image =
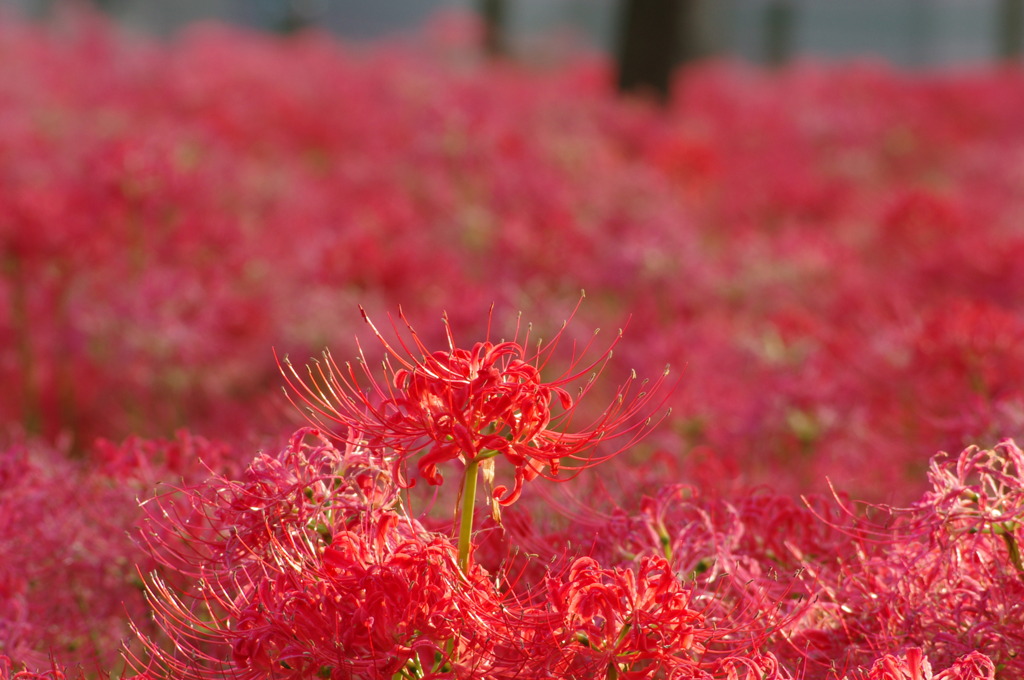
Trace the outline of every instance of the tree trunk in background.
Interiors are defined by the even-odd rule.
[[[764,9],[764,60],[767,65],[777,67],[784,65],[791,59],[793,51],[796,16],[796,9],[790,0],[771,0]]]
[[[618,52],[618,90],[624,93],[652,95],[662,103],[668,100],[671,88],[671,76],[681,54],[683,43],[691,38],[693,14],[690,10],[694,0],[624,0],[620,20]]]
[[[1019,59],[1024,49],[1024,0],[1000,0],[998,8],[997,21],[997,57],[1004,60],[1012,60]]]
[[[287,35],[293,34],[309,28],[313,23],[309,14],[296,0],[283,0],[279,16],[273,28],[276,32]]]
[[[124,3],[120,0],[92,0],[92,4],[101,11],[109,14],[117,12],[121,8]],[[52,5],[56,3],[46,3]]]
[[[53,8],[54,0],[39,0],[38,2],[34,2],[29,4],[30,11],[27,15],[37,19],[41,19],[48,18],[51,14]]]
[[[494,58],[505,56],[507,52],[505,29],[506,19],[506,5],[504,0],[481,0],[479,8],[484,30],[483,41],[483,48],[487,56]]]

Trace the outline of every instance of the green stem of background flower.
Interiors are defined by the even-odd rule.
[[[1014,534],[1010,531],[1006,531],[1002,535],[1008,549],[1011,563],[1021,576],[1024,579],[1024,563],[1021,556],[1020,548],[1015,539]]]
[[[458,557],[459,565],[463,573],[468,573],[469,563],[469,553],[474,515],[475,499],[477,487],[477,479],[479,471],[479,461],[475,459],[467,462],[463,481],[458,542]]]

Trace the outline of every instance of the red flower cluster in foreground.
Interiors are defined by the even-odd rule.
[[[617,677],[626,678],[727,678],[737,667],[783,677],[774,658],[753,650],[768,639],[750,640],[703,610],[704,591],[682,581],[663,557],[646,557],[635,566],[605,567],[585,555],[572,559],[561,573],[551,572],[541,590],[521,591],[507,573],[489,573],[477,564],[461,570],[451,536],[429,530],[408,515],[393,477],[388,452],[353,445],[339,450],[316,430],[301,430],[279,455],[259,457],[239,483],[220,478],[158,500],[145,535],[156,557],[179,578],[188,574],[195,579],[176,588],[165,577],[151,576],[147,590],[158,622],[174,645],[163,647],[158,636],[145,639],[150,658],[132,661],[142,677],[181,678],[427,678]]]
[[[542,496],[530,494],[537,522],[524,521],[517,504],[503,523],[475,523],[474,485],[464,485],[459,522],[450,524],[415,511],[421,501],[402,480],[401,462],[410,452],[405,419],[373,421],[376,439],[305,427],[277,454],[259,454],[242,474],[215,474],[204,481],[174,485],[143,505],[138,563],[150,615],[132,614],[133,639],[122,648],[132,676],[145,680],[264,679],[588,678],[672,680],[999,680],[1023,674],[1024,573],[1017,541],[1024,518],[1024,453],[1009,439],[992,450],[966,449],[957,458],[934,457],[928,475],[932,488],[908,508],[853,504],[845,497],[795,499],[754,491],[719,497],[674,484],[642,500],[637,511],[619,508],[609,516],[580,509],[562,514],[563,526],[548,526]],[[163,467],[195,478],[181,454],[187,450],[229,470],[225,450],[183,434],[177,442],[100,444],[90,484],[137,484]],[[14,605],[0,629],[0,678],[58,680],[69,671],[32,653],[23,632],[33,630],[27,603],[35,599],[21,572],[8,569],[1,594]],[[464,377],[446,383],[454,395],[443,399],[451,418],[467,418],[478,408]],[[0,510],[10,516],[28,485],[0,493]],[[123,493],[111,486],[109,512],[131,509]],[[481,474],[470,451],[459,451],[466,478]],[[345,393],[349,403],[373,407],[372,391]],[[9,459],[7,476],[29,469],[23,454]],[[94,554],[99,566],[124,548],[108,548]],[[402,449],[389,446],[389,423],[394,423]],[[355,386],[338,382],[330,393],[336,399]],[[476,376],[492,387],[485,363]],[[54,537],[59,544],[73,540],[66,532]],[[512,438],[520,431],[493,429]]]

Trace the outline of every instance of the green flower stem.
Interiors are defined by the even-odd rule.
[[[469,563],[469,551],[472,533],[477,482],[479,470],[479,460],[475,459],[467,463],[463,481],[461,513],[458,541],[458,557],[459,565],[463,573],[468,573]]]
[[[1018,545],[1012,532],[1008,531],[1002,534],[1008,549],[1011,563],[1021,576],[1024,579],[1024,562],[1022,558],[1019,545]]]

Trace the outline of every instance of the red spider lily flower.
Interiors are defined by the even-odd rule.
[[[564,578],[547,578],[552,649],[543,666],[556,677],[632,680],[663,678],[698,680],[725,678],[732,680],[781,680],[791,677],[771,653],[757,651],[766,643],[764,631],[744,630],[709,615],[707,593],[686,585],[663,557],[644,557],[634,566],[606,568],[590,557],[576,558]]]
[[[901,658],[893,655],[886,655],[874,663],[868,676],[869,680],[932,680],[933,674],[930,662],[924,655],[920,648],[910,648]]]
[[[693,659],[703,651],[703,615],[690,607],[691,593],[684,588],[664,559],[648,558],[643,561],[638,572],[627,568],[604,569],[592,558],[582,557],[574,561],[564,582],[549,579],[548,588],[552,610],[559,615],[560,623],[555,630],[558,660],[552,664],[567,677],[601,677],[605,671],[621,677],[640,678],[654,677],[659,673],[683,667],[698,672],[701,665]]]
[[[994,680],[995,666],[989,658],[978,652],[972,652],[956,660],[952,666],[936,675],[933,673],[931,664],[920,648],[912,647],[900,656],[888,654],[876,661],[867,675],[867,680]]]
[[[275,676],[305,678],[328,672],[339,678],[390,678],[412,665],[428,669],[448,666],[478,668],[487,664],[488,610],[497,608],[498,598],[482,570],[476,570],[467,578],[458,567],[455,546],[443,536],[398,537],[393,529],[373,526],[373,536],[349,531],[339,534],[318,560],[308,562],[303,570],[293,575],[285,571],[264,582],[237,616],[235,627],[226,637],[232,644],[233,667],[251,678]]]
[[[966,531],[1009,535],[1024,523],[1024,454],[1014,441],[1009,439],[1001,442],[992,450],[983,450],[975,446],[968,447],[954,461],[944,454],[936,455],[930,462],[928,476],[932,488],[916,506],[926,514],[934,516],[952,532],[961,533]]]
[[[50,660],[50,667],[44,670],[34,671],[26,670],[14,671],[15,664],[8,656],[0,654],[0,680],[84,680],[88,677],[81,667],[70,669],[61,667],[54,658]]]
[[[199,581],[199,600],[177,593],[159,578],[151,578],[148,590],[155,618],[175,644],[173,652],[144,639],[151,660],[129,659],[137,670],[157,677],[193,680],[278,678],[296,680],[318,677],[345,680],[391,678],[406,670],[450,669],[457,678],[473,678],[475,669],[487,670],[497,632],[493,626],[501,599],[488,575],[478,567],[466,574],[457,563],[457,549],[446,536],[410,532],[395,515],[379,514],[373,522],[337,534],[327,547],[280,544],[276,554],[261,561],[261,571],[248,576],[238,574],[215,583]]]
[[[276,454],[259,454],[238,480],[216,475],[196,486],[174,487],[142,504],[146,514],[137,538],[165,568],[193,577],[211,579],[216,573],[235,581],[238,570],[262,571],[263,565],[288,547],[302,551],[310,544],[330,543],[334,534],[374,513],[384,512],[396,506],[399,489],[389,475],[390,466],[371,451],[351,446],[337,448],[316,429],[302,428],[293,434],[287,446]]]
[[[374,375],[360,349],[359,369],[349,363],[339,366],[326,351],[323,362],[309,368],[309,381],[304,381],[285,357],[282,370],[290,387],[308,407],[312,421],[328,429],[340,425],[343,431],[333,434],[347,441],[394,450],[399,464],[417,455],[418,475],[434,486],[444,482],[437,466],[456,459],[467,465],[484,463],[499,455],[514,467],[513,487],[497,486],[492,495],[504,506],[517,500],[525,483],[541,475],[554,480],[562,468],[577,472],[609,458],[638,440],[651,427],[651,419],[641,417],[667,374],[667,370],[650,389],[633,393],[634,374],[619,387],[610,405],[583,428],[572,428],[580,400],[589,392],[622,334],[594,361],[583,362],[593,340],[577,353],[574,345],[570,366],[554,380],[544,381],[540,373],[552,357],[566,326],[549,342],[530,350],[529,328],[521,335],[519,324],[511,341],[492,342],[489,338],[466,349],[456,346],[448,320],[444,319],[449,348],[435,352],[426,347],[401,311],[398,315],[411,339],[405,341],[396,324],[397,348],[387,341],[363,312],[363,316],[386,352],[382,379]],[[630,434],[630,441],[615,452],[598,456],[591,451],[598,443]],[[568,387],[574,383],[582,383],[574,397]]]
[[[126,650],[127,663],[143,677],[194,680],[322,677],[340,680],[391,678],[409,667],[425,673],[447,669],[460,678],[471,678],[477,669],[487,670],[496,640],[514,637],[500,632],[502,597],[492,577],[480,567],[458,565],[458,549],[447,536],[431,532],[401,513],[386,466],[373,453],[357,447],[334,447],[316,429],[298,431],[281,453],[257,457],[239,482],[216,476],[195,487],[178,489],[148,504],[149,520],[142,528],[142,542],[166,573],[145,578],[153,621],[162,634],[154,637],[135,630],[145,655]]]
[[[866,505],[878,519],[848,515],[853,524],[831,523],[835,529],[848,535],[851,549],[822,560],[820,553],[803,570],[817,586],[816,602],[804,620],[806,627],[791,638],[808,653],[808,659],[828,663],[845,658],[848,668],[875,657],[878,650],[892,649],[911,642],[921,646],[921,652],[908,651],[903,659],[890,655],[876,661],[869,676],[857,673],[850,678],[877,680],[934,680],[927,663],[949,667],[934,679],[990,678],[993,663],[1004,677],[1024,677],[1019,652],[1024,642],[1022,599],[1024,589],[1017,532],[1022,518],[1021,470],[1024,456],[1010,439],[989,451],[970,446],[955,458],[940,453],[931,460],[928,476],[933,488],[908,509]],[[814,512],[825,525],[832,522],[826,516]]]

